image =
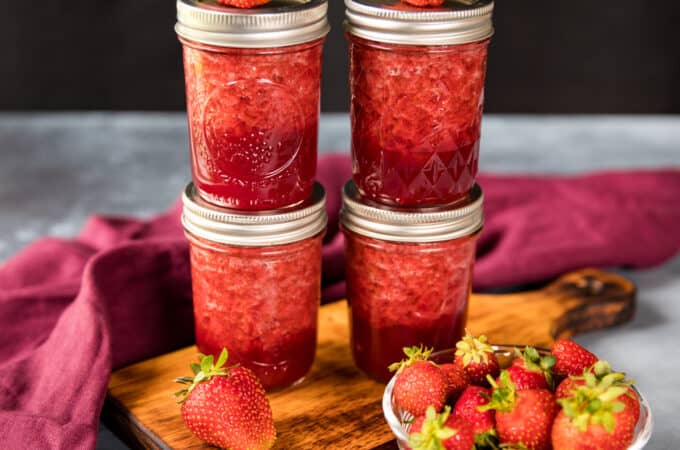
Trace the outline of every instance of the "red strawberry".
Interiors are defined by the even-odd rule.
[[[600,387],[621,386],[626,388],[626,393],[616,400],[625,403],[627,407],[634,415],[636,423],[639,418],[640,412],[640,407],[639,400],[635,392],[631,387],[632,381],[626,379],[625,373],[612,372],[610,364],[606,361],[600,360],[584,372],[582,376],[570,376],[561,382],[556,391],[556,398],[559,399],[569,397],[581,386],[586,385],[593,388],[599,385]]]
[[[592,388],[589,382],[573,391],[569,397],[563,398],[557,401],[563,407],[556,418],[552,428],[552,444],[554,450],[626,450],[633,439],[636,420],[634,411],[628,408],[626,404],[618,400],[626,393],[628,388],[624,386],[612,386],[604,380]]]
[[[442,371],[448,376],[447,400],[454,403],[469,384],[469,379],[462,367],[451,363],[447,363],[439,366]]]
[[[195,377],[182,377],[175,381],[189,386],[175,393],[180,398],[182,418],[188,429],[198,438],[212,445],[233,450],[258,449],[268,449],[272,447],[276,437],[271,408],[262,385],[252,371],[241,366],[224,367],[228,356],[227,349],[223,350],[215,364],[212,355],[201,356],[200,364],[194,363],[190,364]]]
[[[434,408],[430,406],[427,409],[424,417],[422,416],[416,419],[412,425],[409,434],[409,445],[412,450],[447,449],[448,450],[473,450],[475,441],[474,438],[474,433],[469,423],[462,419],[450,415],[450,407],[446,406],[442,413],[437,414]]]
[[[444,0],[402,0],[406,3],[411,5],[420,7],[433,6],[439,6],[443,4]]]
[[[543,374],[525,369],[517,365],[512,365],[507,369],[511,381],[515,384],[517,390],[540,389],[549,389],[547,383]],[[501,384],[500,379],[496,379],[496,383]]]
[[[408,347],[403,349],[408,358],[398,363],[392,364],[389,369],[397,372],[393,390],[394,399],[398,406],[416,416],[424,415],[429,405],[433,406],[436,411],[440,411],[445,404],[449,382],[447,375],[434,363],[427,360],[433,349],[424,349],[420,347]]]
[[[527,346],[523,352],[516,349],[515,350],[517,356],[508,369],[511,378],[517,390],[534,389],[554,389],[554,385],[552,375],[552,368],[555,364],[555,357],[551,355],[541,357],[539,353],[535,348]]]
[[[488,404],[491,393],[491,389],[478,386],[468,386],[463,392],[454,407],[453,412],[454,416],[465,420],[470,423],[475,434],[475,442],[478,447],[490,447],[495,448],[496,444],[495,419],[495,414],[494,410],[479,411],[478,407]]]
[[[224,4],[222,5],[230,6],[238,8],[251,8],[269,3],[270,0],[217,0],[218,2]]]
[[[565,377],[569,375],[580,375],[599,360],[596,356],[572,340],[566,339],[561,339],[554,342],[551,349],[552,355],[557,359],[554,367],[553,372],[561,377]]]
[[[529,450],[546,450],[550,448],[550,434],[552,423],[558,409],[554,396],[549,390],[541,389],[517,390],[510,379],[508,371],[503,370],[500,376],[501,384],[497,384],[491,378],[490,382],[493,386],[492,397],[487,405],[480,407],[480,410],[495,409],[496,430],[501,444],[523,445]]]
[[[635,391],[630,387],[628,387],[627,392],[616,400],[626,404],[626,409],[630,411],[633,415],[635,423],[637,423],[640,417],[640,406],[639,399]]]
[[[586,382],[578,377],[570,376],[562,381],[558,386],[555,392],[556,399],[560,399],[562,398],[569,397],[574,390]]]
[[[482,335],[476,338],[467,333],[461,340],[456,343],[456,348],[454,364],[461,366],[467,374],[471,384],[483,386],[488,386],[487,375],[496,378],[500,371],[499,363],[492,347],[488,345],[486,336]]]

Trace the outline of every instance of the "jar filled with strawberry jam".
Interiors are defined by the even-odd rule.
[[[321,272],[321,248],[327,220],[324,189],[317,182],[310,197],[297,207],[259,212],[234,211],[212,206],[202,199],[192,182],[184,191],[182,221],[190,246],[190,254],[196,343],[201,353],[218,355],[223,347],[228,348],[230,361],[244,365],[257,375],[267,389],[288,386],[303,378],[311,366],[315,355]]]
[[[463,199],[474,184],[477,175],[488,43],[493,31],[491,19],[493,4],[492,0],[446,0],[438,6],[414,7],[401,0],[345,0],[346,14],[345,28],[349,42],[350,70],[353,178],[361,194],[381,204],[405,206],[430,206],[451,203]]]
[[[462,335],[465,325],[475,257],[475,245],[483,223],[481,190],[476,184],[461,203],[453,207],[423,208],[387,208],[360,197],[355,185],[350,181],[344,186],[341,225],[345,239],[347,297],[350,307],[351,345],[356,365],[370,376],[385,383],[390,378],[389,365],[403,358],[403,347],[422,345],[439,350],[453,347]]]
[[[326,0],[275,0],[264,5],[246,9],[224,6],[213,0],[178,0],[176,31],[182,44],[193,178],[199,195],[207,201],[220,206],[245,210],[268,210],[301,203],[312,194],[316,167],[322,45],[328,30]]]

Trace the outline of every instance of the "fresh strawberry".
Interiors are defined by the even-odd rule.
[[[448,379],[447,400],[453,404],[459,397],[469,384],[469,379],[466,372],[464,371],[462,367],[451,363],[447,363],[439,366],[442,371],[446,374]]]
[[[200,363],[192,363],[191,368],[195,376],[178,378],[176,381],[187,386],[174,394],[179,397],[183,421],[192,434],[209,444],[232,450],[268,449],[272,447],[276,437],[271,408],[262,385],[252,371],[240,366],[224,367],[228,356],[227,349],[223,350],[215,364],[213,355],[201,356]]]
[[[633,415],[635,423],[637,423],[640,417],[640,404],[639,399],[635,391],[629,386],[626,393],[617,399],[619,401],[626,405],[626,409],[630,411]]]
[[[496,378],[500,371],[499,363],[492,347],[487,342],[486,336],[482,335],[476,338],[467,333],[461,340],[456,343],[456,348],[454,364],[461,366],[467,374],[471,384],[483,386],[488,386],[487,375]]]
[[[481,411],[478,408],[487,404],[491,396],[491,389],[478,386],[468,386],[463,392],[454,406],[453,413],[454,416],[465,420],[470,423],[475,434],[475,444],[479,447],[495,447],[497,442],[495,427],[495,413],[493,409]]]
[[[569,397],[563,398],[557,401],[562,407],[554,422],[552,429],[552,444],[554,450],[626,450],[633,439],[636,421],[634,410],[628,408],[627,404],[618,400],[626,395],[628,387],[624,386],[614,386],[610,384],[611,378],[606,378],[594,385],[588,379],[585,384],[576,388]]]
[[[443,4],[444,0],[403,0],[404,2],[413,6],[421,7],[434,6],[439,6]]]
[[[216,0],[221,4],[238,8],[251,8],[269,3],[270,0]]]
[[[639,418],[640,412],[640,407],[639,400],[635,392],[630,386],[634,383],[626,378],[625,373],[616,372],[612,372],[610,364],[607,361],[601,360],[594,364],[591,368],[586,369],[582,376],[569,376],[561,382],[556,391],[556,398],[559,399],[569,397],[581,386],[586,385],[593,388],[599,385],[600,387],[617,386],[626,388],[626,393],[616,400],[625,403],[627,407],[633,414],[636,422]]]
[[[473,429],[468,422],[452,415],[450,407],[446,406],[443,412],[438,414],[432,406],[427,408],[424,418],[423,416],[416,419],[412,425],[409,434],[409,445],[412,450],[428,450],[432,449],[451,450],[473,450],[475,441]]]
[[[511,366],[507,369],[513,382],[517,390],[534,389],[554,389],[554,384],[552,374],[552,368],[555,364],[555,356],[549,355],[542,357],[535,348],[527,346],[522,352],[515,348],[516,357],[512,362]]]
[[[560,399],[562,398],[569,397],[574,390],[585,383],[582,377],[568,376],[558,386],[555,392],[556,399]]]
[[[599,360],[596,356],[572,340],[566,339],[561,339],[554,342],[551,349],[551,353],[556,359],[555,365],[553,369],[554,373],[561,377],[565,377],[569,375],[580,375]]]
[[[552,423],[558,409],[554,396],[549,390],[541,389],[517,390],[508,373],[505,369],[500,376],[501,383],[497,384],[493,379],[489,380],[493,388],[491,399],[487,405],[478,408],[483,411],[490,409],[495,409],[496,430],[501,444],[510,444],[514,446],[523,445],[529,450],[546,450],[550,448],[550,434]]]
[[[434,363],[427,360],[433,349],[424,349],[420,347],[407,347],[402,349],[408,358],[389,366],[390,371],[397,371],[396,378],[393,389],[394,399],[398,406],[416,416],[424,415],[429,405],[433,406],[436,411],[440,411],[445,404],[449,383],[447,375]]]

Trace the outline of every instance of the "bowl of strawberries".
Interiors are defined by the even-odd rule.
[[[454,348],[434,353],[423,347],[404,348],[405,359],[389,367],[396,373],[386,386],[382,401],[383,413],[401,449],[434,449],[461,450],[482,449],[571,450],[641,450],[650,439],[653,426],[651,410],[646,400],[624,373],[612,371],[610,365],[573,341],[566,339],[557,340],[550,349],[489,344],[485,336],[473,337],[467,333]]]

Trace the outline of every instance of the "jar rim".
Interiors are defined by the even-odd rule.
[[[293,243],[316,235],[325,229],[328,220],[325,208],[326,196],[322,184],[315,183],[310,197],[301,204],[293,207],[262,211],[247,211],[227,209],[210,204],[200,196],[193,182],[189,182],[182,194],[183,209],[181,219],[185,231],[205,240],[225,244],[248,247],[260,247]]]
[[[345,185],[343,189],[340,223],[345,229],[370,238],[395,242],[410,243],[419,243],[436,242],[455,239],[473,234],[483,227],[483,194],[479,185],[475,184],[464,200],[452,204],[433,207],[408,208],[379,205],[362,198],[354,182],[350,180]]]

